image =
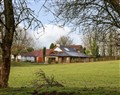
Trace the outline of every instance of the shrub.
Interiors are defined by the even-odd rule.
[[[51,60],[49,59],[48,58],[48,63],[51,64]]]
[[[32,82],[33,86],[38,88],[45,87],[64,87],[62,84],[55,80],[54,76],[53,75],[49,76],[46,75],[44,71],[40,70],[37,72],[36,73],[37,79],[36,79]]]

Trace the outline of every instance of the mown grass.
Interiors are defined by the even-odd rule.
[[[40,65],[33,63],[12,63],[11,71],[10,76],[9,85],[11,88],[4,89],[0,89],[0,95],[33,95],[30,93],[33,93],[35,89],[36,88],[29,88],[32,87],[31,82],[32,81],[35,79],[35,72],[39,71],[39,69],[43,70],[48,76],[53,75],[54,75],[55,79],[60,82],[66,87],[64,88],[47,88],[38,90],[39,94],[40,95],[45,95],[46,92],[50,92],[51,93],[55,91],[56,91],[63,94],[57,94],[60,95],[118,95],[120,94],[119,90],[120,86],[120,70],[119,72],[120,66],[120,60],[116,60],[118,61],[106,61],[100,62],[82,63],[78,63],[60,64]],[[73,94],[64,94],[65,93],[75,93]],[[50,94],[48,95],[52,95],[54,94]]]
[[[120,80],[119,69],[120,62],[118,61],[103,61],[105,62],[101,62],[83,63],[76,63],[70,64],[72,63],[66,64],[57,64],[45,65],[41,65],[26,63],[22,63],[22,65],[20,66],[15,65],[11,67],[10,82],[9,80],[10,87],[29,87],[31,86],[31,82],[35,77],[35,72],[41,69],[48,75],[54,75],[55,79],[61,82],[67,87],[118,87],[120,85],[119,80]]]

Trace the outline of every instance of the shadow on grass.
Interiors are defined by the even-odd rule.
[[[96,88],[60,88],[55,87],[51,88],[41,88],[43,89],[37,88],[12,88],[0,89],[0,95],[120,95],[119,87],[117,88],[112,88],[108,87],[106,88],[102,87]]]

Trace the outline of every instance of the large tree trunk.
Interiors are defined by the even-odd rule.
[[[10,49],[7,45],[5,48],[6,49],[1,50],[3,51],[2,55],[3,59],[2,57],[3,62],[1,66],[1,82],[0,86],[6,88],[4,87],[8,87],[8,83],[10,70],[10,65],[11,61],[10,60],[11,56],[10,58],[11,52],[10,54]]]
[[[2,47],[1,45],[2,51],[2,61],[3,61],[1,66],[0,83],[0,87],[4,87],[2,88],[8,87],[8,83],[10,71],[11,56],[11,47],[13,39],[13,37],[15,29],[14,15],[13,11],[12,0],[4,0],[4,9],[5,15],[4,13],[5,17],[5,31],[4,35],[5,34],[2,41]]]

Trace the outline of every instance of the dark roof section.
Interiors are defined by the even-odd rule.
[[[86,55],[86,54],[78,52],[66,52],[67,54],[73,57],[90,57]]]
[[[61,45],[60,46],[59,48],[64,52],[66,51],[70,52],[68,51],[72,51],[76,52],[76,49],[69,47]]]

